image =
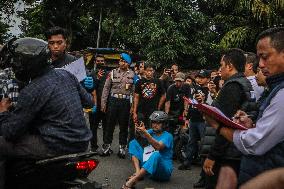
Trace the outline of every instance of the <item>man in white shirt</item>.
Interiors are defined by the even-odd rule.
[[[247,78],[250,82],[254,91],[254,93],[256,100],[258,100],[263,92],[264,90],[264,88],[263,87],[258,85],[256,81],[256,76],[255,78],[257,71],[257,66],[258,62],[256,54],[255,54],[251,52],[247,52],[246,54],[245,52],[246,60],[245,71],[244,73]]]

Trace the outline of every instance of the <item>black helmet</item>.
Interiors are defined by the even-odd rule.
[[[168,118],[168,114],[166,112],[160,111],[155,111],[150,115],[149,120],[150,118],[150,123],[155,122],[161,122],[162,124],[162,126],[163,130],[167,128],[166,127],[169,125],[167,124]]]
[[[47,44],[45,41],[39,39],[26,37],[28,38],[22,38],[18,39],[14,38],[4,45],[0,53],[0,68],[5,69],[3,68],[12,67],[16,78],[21,81],[28,81],[41,74],[46,68],[49,64],[50,55]]]

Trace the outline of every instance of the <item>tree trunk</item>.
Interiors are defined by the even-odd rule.
[[[102,15],[102,9],[101,7],[100,14],[99,25],[97,38],[97,42],[96,47],[99,48],[99,44],[100,40],[101,29]]]
[[[114,26],[112,26],[111,35],[110,33],[109,39],[107,43],[107,48],[109,48],[111,42],[114,32]]]

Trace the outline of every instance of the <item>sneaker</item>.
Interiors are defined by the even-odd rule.
[[[177,168],[180,170],[191,170],[191,166],[189,165],[182,164]]]
[[[110,156],[113,152],[111,149],[111,145],[109,144],[104,144],[103,143],[101,152],[100,156]]]
[[[193,184],[193,188],[204,188],[205,186],[205,179],[204,178],[200,178],[198,182]]]
[[[126,145],[120,145],[119,147],[119,151],[117,155],[118,155],[119,158],[124,159],[125,159],[126,153]]]
[[[101,129],[102,129],[102,121],[100,121],[99,125],[98,123],[98,128]]]

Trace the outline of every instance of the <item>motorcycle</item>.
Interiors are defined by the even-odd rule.
[[[87,178],[90,173],[98,166],[99,161],[93,157],[98,154],[95,152],[83,152],[85,153],[70,154],[52,158],[41,160],[19,159],[15,159],[7,161],[6,176],[6,188],[10,189],[25,188],[35,188],[48,189],[52,188],[69,189],[98,189],[103,188],[103,185],[98,183],[95,181],[91,181]]]
[[[174,135],[174,149],[175,159],[182,162],[186,157],[185,152],[185,148],[187,143],[190,138],[190,137],[188,133],[188,128],[186,129],[183,128],[183,125],[178,125],[178,128],[175,130]]]

